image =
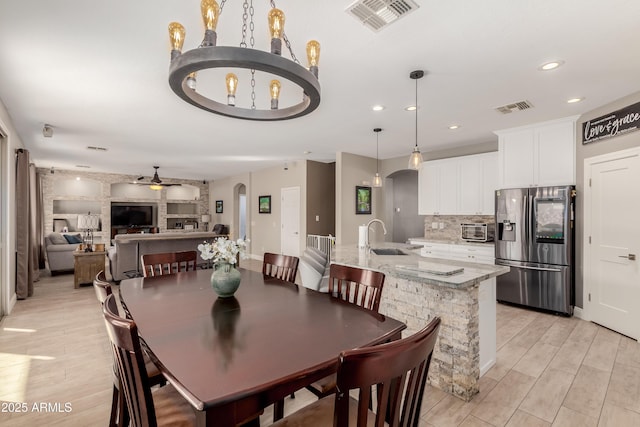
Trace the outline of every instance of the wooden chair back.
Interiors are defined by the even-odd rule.
[[[292,256],[270,253],[265,253],[263,263],[262,273],[266,276],[272,277],[295,284],[295,280],[298,268],[299,258]]]
[[[418,427],[426,380],[440,324],[440,318],[435,317],[425,328],[413,335],[403,339],[375,346],[345,351],[341,353],[337,373],[337,392],[335,402],[334,427],[349,427],[349,390],[358,390],[358,426],[368,426],[367,418],[376,416],[375,425],[380,426],[386,425],[402,427]],[[373,402],[371,389],[376,385],[376,406],[373,406],[375,414],[369,411]]]
[[[158,276],[178,273],[186,271],[195,270],[197,266],[197,259],[198,255],[197,251],[183,251],[181,252],[159,253],[142,255],[141,260],[143,268],[143,273],[144,277]]]
[[[144,427],[157,425],[152,395],[136,325],[134,321],[119,316],[114,294],[107,297],[103,306],[103,312],[108,335],[111,342],[121,384],[120,392],[124,394],[130,419],[130,425],[134,427]]]
[[[385,278],[385,274],[381,272],[342,265],[335,264],[331,264],[330,268],[329,287],[329,294],[336,297],[376,312],[378,312],[383,287]]]
[[[103,269],[96,276],[93,282],[94,288],[97,298],[102,305],[108,296],[112,294],[111,284],[107,281],[106,276]]]

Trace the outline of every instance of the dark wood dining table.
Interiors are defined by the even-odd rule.
[[[406,325],[396,320],[364,309],[328,295],[265,276],[258,272],[240,269],[242,278],[240,287],[233,298],[218,298],[210,284],[211,270],[199,270],[163,276],[122,280],[120,287],[120,298],[138,326],[140,335],[158,362],[161,371],[194,408],[198,426],[233,426],[297,390],[336,371],[339,353],[343,350],[382,343],[399,338]]]

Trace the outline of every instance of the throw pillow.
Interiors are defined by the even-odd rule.
[[[64,237],[69,244],[75,244],[82,243],[82,240],[79,234],[75,234],[77,235],[64,235]]]
[[[68,244],[68,242],[65,237],[62,234],[58,233],[51,233],[49,236],[49,240],[50,240],[52,244]]]

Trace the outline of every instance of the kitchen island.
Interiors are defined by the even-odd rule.
[[[495,303],[495,277],[508,272],[509,267],[421,257],[419,253],[420,245],[385,243],[370,250],[362,250],[353,245],[340,245],[334,248],[331,257],[333,263],[371,269],[384,272],[386,276],[379,309],[380,313],[402,321],[408,325],[404,335],[415,333],[423,327],[434,317],[440,317],[442,322],[429,373],[429,383],[468,402],[479,390],[479,377],[495,363],[496,346]],[[393,253],[399,251],[404,254],[378,254],[372,253],[381,248],[387,253]]]

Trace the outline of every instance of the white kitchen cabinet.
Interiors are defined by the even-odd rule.
[[[566,118],[517,128],[508,129],[494,132],[499,136],[499,188],[505,188],[530,187],[575,184],[575,123],[578,115]]]
[[[496,152],[460,157],[459,162],[458,174],[459,178],[458,207],[457,213],[461,215],[492,215],[495,213],[494,202],[494,193],[498,186],[498,156]]]
[[[457,189],[458,183],[457,166],[457,162],[450,159],[423,162],[419,174],[419,184],[418,188],[419,194],[419,214],[427,215],[455,214],[457,209]]]
[[[419,174],[419,214],[424,215],[494,215],[494,192],[497,188],[498,174],[498,156],[496,152],[423,162]]]

